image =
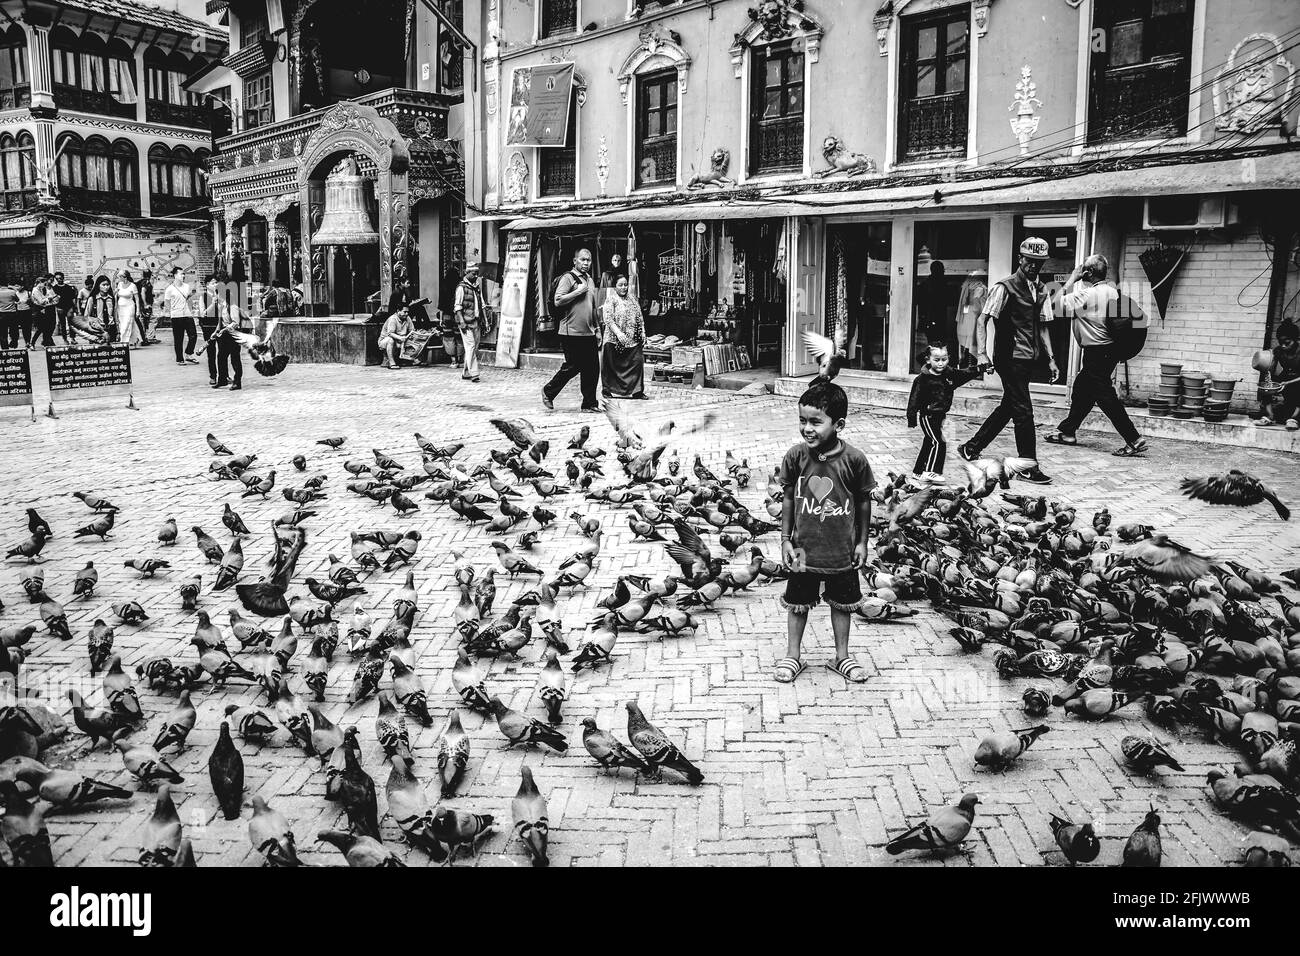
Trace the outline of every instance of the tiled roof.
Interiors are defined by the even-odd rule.
[[[228,42],[228,32],[216,28],[203,21],[169,10],[130,0],[58,0],[56,5],[71,10],[77,10],[112,20],[121,20],[138,23],[148,27],[167,30],[189,37],[202,36],[212,40]]]

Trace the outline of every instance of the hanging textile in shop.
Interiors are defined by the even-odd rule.
[[[550,332],[556,329],[557,324],[552,314],[554,307],[547,293],[551,286],[551,281],[558,271],[558,242],[553,238],[539,238],[537,254],[534,259],[536,272],[537,332]]]
[[[846,252],[842,236],[835,235],[833,245],[835,280],[834,295],[831,308],[827,316],[826,333],[833,341],[838,341],[837,333],[840,328],[848,329],[848,310]]]
[[[626,266],[629,289],[628,293],[633,301],[640,301],[638,256],[636,235],[633,227],[629,223],[628,232]]]
[[[565,147],[571,106],[574,67],[571,63],[518,68],[514,70],[506,142],[506,146]]]

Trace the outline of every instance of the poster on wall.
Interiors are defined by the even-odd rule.
[[[509,237],[502,271],[500,317],[496,343],[496,366],[518,368],[520,346],[527,299],[527,292],[532,246],[532,237],[530,232],[512,232]]]
[[[566,145],[574,67],[571,63],[518,68],[514,70],[506,142],[507,146],[560,147]]]
[[[170,279],[171,270],[178,266],[185,270],[185,280],[193,286],[212,270],[213,250],[210,235],[201,231],[156,233],[124,228],[98,228],[91,226],[80,230],[74,225],[53,220],[48,225],[52,272],[62,272],[70,283],[78,287],[84,277],[106,275],[111,278],[124,269],[130,271],[137,284],[146,276],[153,284],[156,298],[160,298]]]

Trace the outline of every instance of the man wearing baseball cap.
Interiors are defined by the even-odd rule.
[[[977,347],[980,365],[989,362],[987,339],[988,322],[993,322],[995,334],[992,361],[1002,381],[1003,393],[1001,401],[971,439],[958,447],[959,456],[968,461],[976,460],[1009,422],[1013,422],[1018,457],[1034,461],[1033,466],[1017,475],[1022,480],[1037,484],[1048,484],[1051,480],[1037,465],[1035,425],[1030,383],[1035,364],[1042,353],[1047,356],[1052,382],[1059,376],[1048,329],[1052,316],[1050,297],[1039,280],[1039,274],[1049,254],[1048,242],[1038,237],[1029,237],[1020,244],[1017,271],[991,286],[976,328]]]

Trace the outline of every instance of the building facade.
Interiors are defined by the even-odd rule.
[[[481,214],[469,218],[489,256],[502,256],[511,236],[526,236],[531,262],[523,347],[550,348],[544,288],[580,244],[594,248],[599,275],[615,254],[625,257],[654,331],[682,338],[719,328],[753,361],[796,377],[814,370],[800,332],[848,327],[852,366],[864,375],[900,380],[917,369],[929,328],[942,317],[959,352],[973,348],[973,319],[989,283],[1011,272],[1021,238],[1041,235],[1053,250],[1047,276],[1062,279],[1090,251],[1108,255],[1114,277],[1153,313],[1148,347],[1122,370],[1120,385],[1140,399],[1158,383],[1161,362],[1182,362],[1218,376],[1243,378],[1280,319],[1295,316],[1297,220],[1300,4],[1284,0],[896,0],[878,6],[854,0],[484,0],[483,163],[473,172]],[[1066,322],[1054,329],[1058,353],[1073,352]]]
[[[58,0],[54,2],[0,1],[0,220],[0,281],[25,281],[46,270],[62,270],[71,281],[124,268],[153,274],[177,264],[196,272],[211,264],[212,251],[207,232],[207,165],[212,145],[211,108],[204,99],[182,89],[184,81],[226,55],[225,33],[191,17],[128,0]]]
[[[417,295],[437,299],[444,274],[465,264],[463,152],[467,119],[463,92],[474,49],[461,40],[461,0],[386,0],[361,5],[350,0],[258,0],[228,4],[214,0],[208,8],[230,32],[231,52],[219,66],[190,84],[190,89],[218,94],[230,104],[232,131],[218,140],[211,176],[216,242],[223,267],[256,283],[302,284],[304,312],[312,317],[367,314],[367,299],[378,293],[384,302],[403,279],[410,279]],[[311,242],[327,213],[326,178],[352,161],[364,178],[365,215],[378,238],[374,243],[328,246]]]

